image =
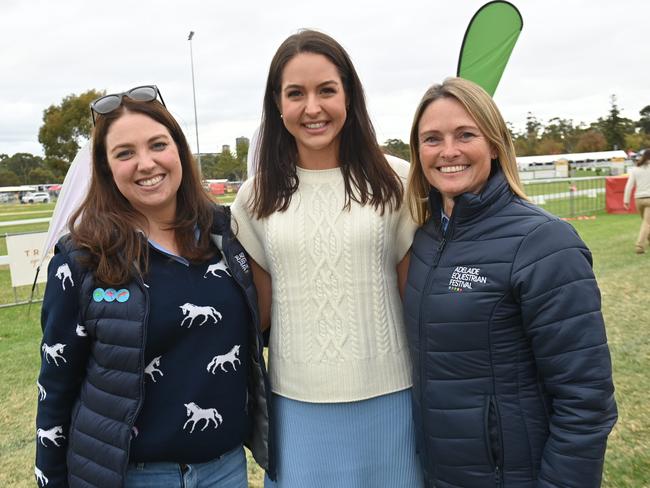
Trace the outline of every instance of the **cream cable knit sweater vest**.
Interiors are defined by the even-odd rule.
[[[258,221],[252,217],[248,204],[253,187],[251,178],[243,184],[232,207],[238,238],[248,252],[272,276],[272,323],[269,350],[269,369],[272,391],[285,397],[308,402],[343,402],[361,400],[411,387],[410,365],[402,317],[402,307],[397,284],[396,266],[409,250],[416,227],[405,204],[398,212],[385,211],[383,217],[370,206],[361,206],[353,202],[349,211],[344,209],[344,185],[340,169],[311,171],[298,168],[299,186],[287,210]],[[405,183],[409,164],[391,159],[391,164]]]

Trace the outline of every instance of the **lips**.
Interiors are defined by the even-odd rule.
[[[136,181],[137,185],[145,187],[149,187],[153,186],[157,184],[164,179],[165,175],[157,175],[150,178],[140,180]]]
[[[321,122],[317,122],[303,123],[302,126],[310,130],[316,130],[324,128],[327,124],[327,122],[323,121],[319,121]]]
[[[461,172],[465,170],[471,166],[467,165],[455,165],[453,166],[444,166],[436,168],[442,173],[447,174],[451,174]]]

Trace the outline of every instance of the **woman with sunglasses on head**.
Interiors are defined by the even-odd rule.
[[[437,488],[559,488],[564,487],[595,488],[600,486],[607,439],[617,417],[610,357],[601,309],[600,293],[591,267],[592,259],[588,249],[571,226],[527,201],[519,179],[513,144],[504,120],[491,97],[479,85],[460,78],[450,78],[426,91],[416,111],[410,137],[412,163],[407,197],[415,219],[422,225],[413,242],[404,303],[405,318],[414,372],[414,410],[420,457],[429,482]]]
[[[93,112],[92,178],[87,198],[69,220],[70,233],[59,241],[51,260],[42,311],[43,336],[37,420],[36,478],[39,486],[153,487],[210,486],[242,488],[247,486],[246,458],[241,444],[248,444],[257,460],[273,476],[267,405],[268,389],[258,325],[257,299],[245,253],[230,229],[230,215],[226,208],[215,205],[202,190],[198,170],[180,126],[166,109],[155,86],[143,86],[122,94],[104,96],[90,104]]]
[[[264,326],[270,322],[269,362],[278,457],[278,483],[266,479],[266,486],[283,488],[326,487],[420,488],[421,475],[415,452],[410,396],[411,374],[403,327],[399,285],[406,269],[414,225],[402,201],[408,166],[404,161],[388,161],[381,152],[367,112],[361,83],[347,53],[333,38],[319,32],[304,30],[286,39],[278,49],[270,65],[265,94],[257,173],[241,187],[233,206],[237,235],[251,257]]]

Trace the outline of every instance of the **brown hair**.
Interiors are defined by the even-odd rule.
[[[409,209],[415,221],[422,225],[429,219],[430,215],[428,200],[430,185],[425,176],[421,164],[419,153],[419,122],[426,108],[433,102],[442,98],[454,99],[460,103],[474,120],[492,148],[496,149],[498,162],[513,193],[526,199],[519,177],[514,147],[509,130],[498,108],[489,94],[478,85],[468,80],[453,77],[447,79],[441,84],[437,84],[430,87],[423,96],[415,112],[410,135],[411,165],[409,174],[407,198],[409,203]]]
[[[362,85],[349,56],[342,46],[328,35],[312,30],[302,30],[283,41],[275,54],[270,65],[264,97],[258,156],[259,165],[255,175],[254,191],[251,208],[258,218],[266,217],[276,211],[286,211],[299,183],[296,169],[298,154],[295,139],[285,127],[281,119],[279,104],[283,72],[286,65],[292,58],[301,53],[310,53],[323,55],[336,66],[344,87],[347,105],[347,115],[341,134],[339,161],[344,180],[346,195],[345,207],[349,208],[351,199],[363,205],[369,203],[383,213],[386,205],[393,209],[399,208],[403,197],[403,188],[400,179],[390,166],[377,143],[375,131],[368,114]]]
[[[645,149],[641,157],[636,161],[636,166],[640,167],[646,165],[650,160],[650,149]]]
[[[112,124],[126,113],[137,113],[145,115],[166,127],[178,149],[182,170],[182,178],[177,194],[176,214],[168,229],[174,229],[180,254],[192,261],[202,261],[214,254],[209,240],[209,230],[212,223],[214,205],[202,188],[198,169],[182,130],[176,121],[163,105],[157,101],[136,101],[125,96],[119,108],[107,114],[97,116],[92,138],[92,175],[88,193],[80,208],[73,213],[69,221],[70,234],[74,243],[88,253],[86,265],[92,267],[97,280],[104,284],[113,286],[126,283],[138,269],[142,274],[147,271],[148,251],[146,237],[140,232],[147,229],[147,221],[144,215],[137,211],[121,193],[116,186],[107,160],[106,137]],[[194,234],[197,227],[200,232],[198,242]]]

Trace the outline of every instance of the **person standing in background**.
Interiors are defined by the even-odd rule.
[[[636,167],[629,169],[628,179],[624,192],[624,208],[629,209],[632,191],[635,187],[635,206],[641,217],[641,224],[634,251],[638,254],[643,254],[646,248],[650,243],[650,149],[646,149],[641,157],[637,162]]]

